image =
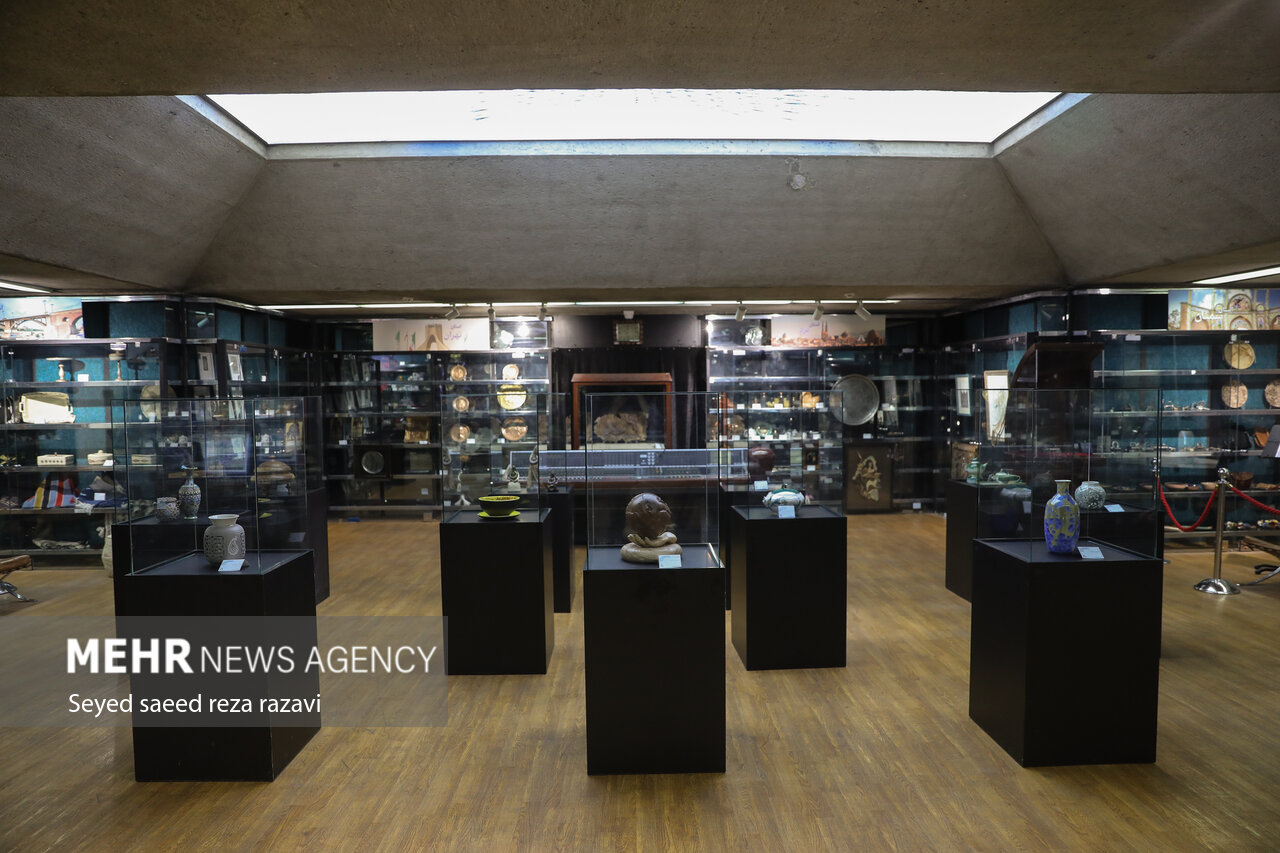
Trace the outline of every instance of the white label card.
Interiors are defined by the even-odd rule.
[[[753,490],[758,491],[768,491],[768,481],[754,481],[753,486]]]
[[[107,468],[113,467],[115,461],[111,460],[107,460],[102,463],[102,467]]]
[[[102,502],[107,499],[106,492],[94,492],[94,500],[98,502]]]
[[[796,508],[795,506],[787,505],[778,506],[778,518],[783,519],[794,519],[796,516],[795,512]]]
[[[418,443],[420,445],[427,445],[431,442],[429,442],[425,440],[419,440]]]
[[[337,442],[339,446],[347,446],[349,441],[345,439],[341,439]]]
[[[1086,559],[1103,559],[1103,553],[1100,548],[1092,546],[1079,546],[1078,551],[1081,558]]]
[[[862,437],[864,439],[872,439],[873,437],[874,436],[870,433],[864,433]]]
[[[806,471],[809,472],[815,472],[816,470],[816,466],[814,465],[810,465],[806,466]]]
[[[658,564],[658,568],[682,568],[681,555],[675,554],[668,554],[666,555],[659,555]]]
[[[1118,504],[1107,504],[1103,507],[1109,512],[1124,512],[1124,508]]]
[[[222,561],[218,570],[220,572],[235,572],[240,571],[244,563],[244,559],[230,559]]]
[[[466,440],[466,444],[471,445],[475,444],[477,439],[473,438],[469,438]]]
[[[86,373],[77,374],[77,381],[82,382],[90,382],[90,374]]]

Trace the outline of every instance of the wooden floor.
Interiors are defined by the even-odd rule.
[[[1229,598],[1196,593],[1191,585],[1210,572],[1208,552],[1176,553],[1166,571],[1158,760],[1154,765],[1021,769],[967,718],[968,605],[943,587],[944,520],[930,515],[850,516],[848,668],[748,673],[726,642],[728,769],[723,775],[587,777],[585,759],[581,586],[571,614],[556,615],[556,647],[547,676],[452,677],[449,684],[450,724],[435,728],[325,728],[274,783],[134,783],[129,729],[0,729],[0,850],[582,850],[941,851],[1278,850],[1280,841],[1280,579]],[[438,525],[409,520],[332,524],[333,595],[321,612],[402,614],[439,611]],[[82,614],[111,609],[110,584],[103,572],[24,572],[11,577],[40,604],[0,615],[0,642],[9,656],[22,654],[22,638]],[[1246,580],[1255,557],[1228,557],[1225,576]]]

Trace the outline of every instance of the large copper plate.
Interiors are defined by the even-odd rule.
[[[449,371],[449,377],[452,381],[459,382],[463,381],[467,379],[468,373],[466,366],[461,364],[454,364]]]
[[[449,431],[449,435],[452,441],[456,443],[464,443],[470,437],[471,433],[470,427],[464,424],[454,424]]]
[[[501,433],[506,440],[511,441],[519,441],[525,438],[528,430],[527,424],[522,416],[505,419],[501,428]]]
[[[1228,408],[1237,409],[1243,408],[1246,404],[1248,393],[1247,387],[1240,381],[1233,379],[1223,385],[1221,391],[1221,397],[1224,403]]]
[[[452,401],[452,408],[457,412],[462,413],[466,412],[470,409],[471,405],[469,398],[465,396],[457,396]]]

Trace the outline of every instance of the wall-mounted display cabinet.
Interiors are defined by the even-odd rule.
[[[37,568],[99,558],[113,513],[131,499],[120,480],[124,463],[113,452],[111,409],[127,399],[158,400],[173,393],[170,383],[172,360],[171,345],[163,339],[119,340],[72,339],[60,340],[7,341],[0,345],[0,375],[3,386],[4,424],[0,431],[0,551],[5,557],[30,553]]]

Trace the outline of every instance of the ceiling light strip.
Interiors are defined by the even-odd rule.
[[[1198,280],[1191,282],[1192,284],[1205,285],[1222,284],[1259,278],[1276,275],[1280,275],[1280,265],[1267,268]]]

